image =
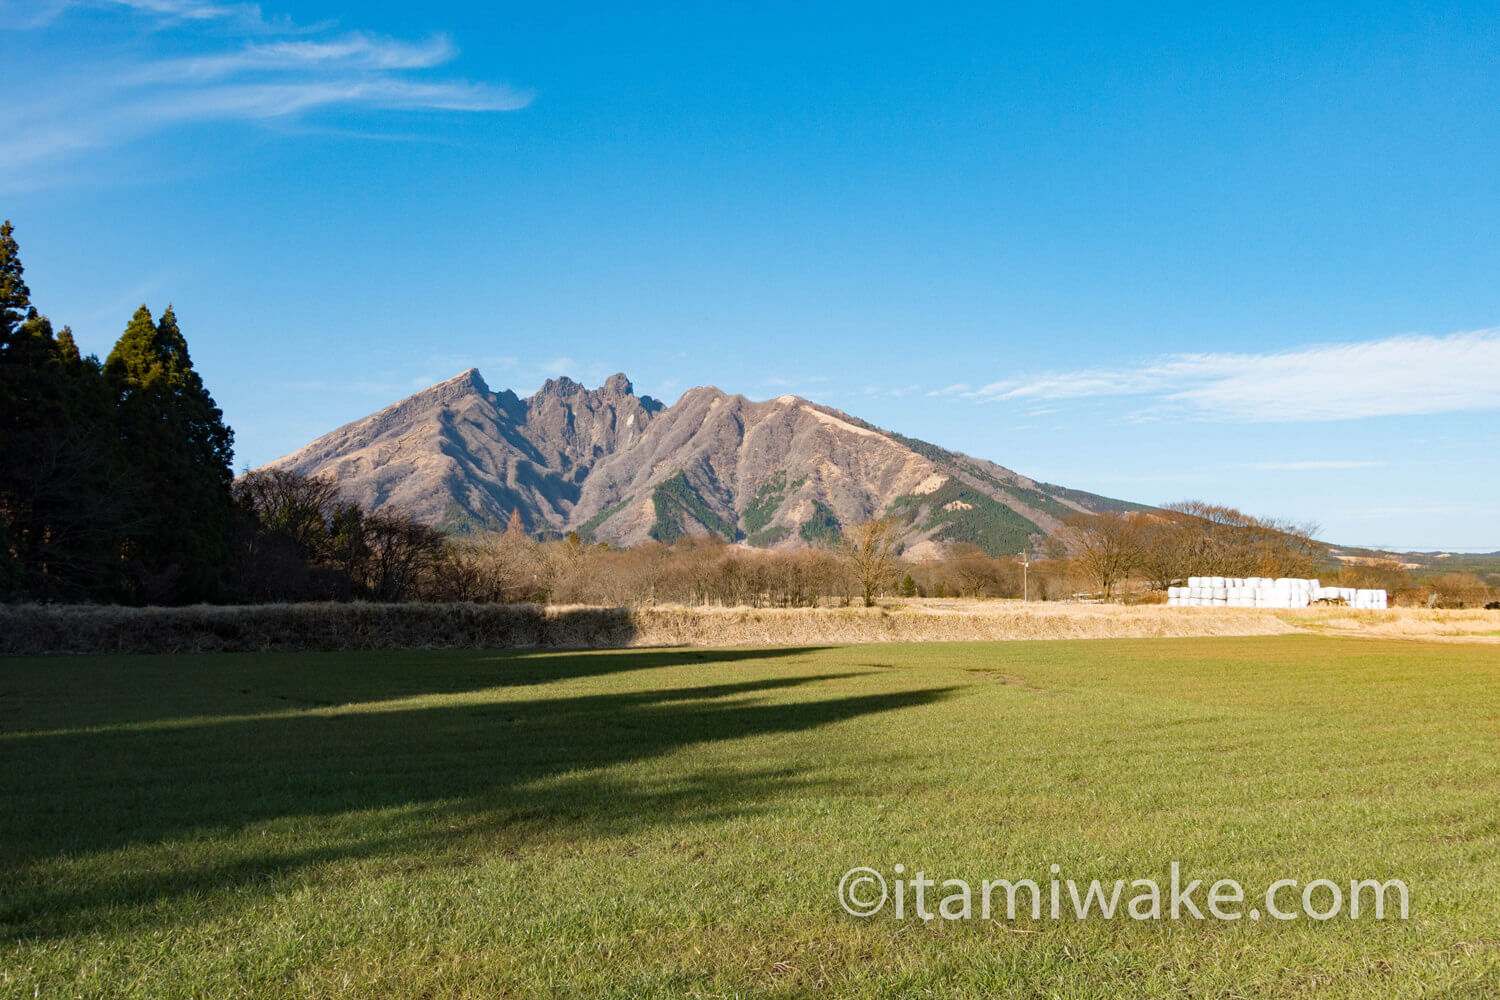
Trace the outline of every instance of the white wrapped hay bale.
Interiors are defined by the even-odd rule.
[[[1195,576],[1187,578],[1186,586],[1168,587],[1168,604],[1174,606],[1267,608],[1290,609],[1308,608],[1316,601],[1342,601],[1352,608],[1382,610],[1388,607],[1388,596],[1385,591],[1326,586],[1318,578],[1222,577]]]

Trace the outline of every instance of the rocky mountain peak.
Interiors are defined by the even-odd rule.
[[[587,391],[585,386],[566,376],[560,376],[556,378],[550,378],[545,381],[533,398],[552,397],[560,398],[580,394]]]
[[[1117,501],[1034,482],[1002,467],[882,430],[844,412],[791,395],[757,403],[708,385],[690,389],[670,408],[648,396],[636,396],[627,375],[616,372],[595,390],[565,376],[549,379],[524,402],[508,390],[493,393],[473,368],[337,430],[272,464],[300,472],[333,476],[346,496],[373,510],[392,503],[438,526],[459,531],[502,527],[515,511],[530,531],[579,532],[590,539],[623,545],[705,532],[763,548],[831,544],[842,528],[876,515],[898,518],[909,549],[919,553],[952,542],[974,543],[991,552],[1019,552],[1037,536],[1051,534],[1072,511],[1121,508]]]
[[[392,407],[407,407],[440,404],[471,395],[490,396],[490,390],[478,368],[471,368],[459,374],[431,386],[396,404]]]

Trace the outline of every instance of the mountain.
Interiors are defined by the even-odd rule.
[[[689,390],[672,406],[636,394],[627,376],[618,373],[592,391],[567,377],[549,380],[531,397],[490,390],[477,369],[472,369],[329,433],[268,466],[334,477],[346,495],[370,510],[392,504],[429,523],[455,531],[503,527],[514,510],[531,532],[578,532],[582,538],[622,545],[708,533],[758,546],[782,548],[833,542],[842,527],[876,516],[892,515],[903,525],[908,554],[919,559],[947,541],[971,542],[994,554],[1020,552],[1032,539],[1053,534],[1071,512],[1136,509],[1137,505],[1034,481],[1001,466],[875,427],[840,411],[789,395],[758,403],[708,386]]]

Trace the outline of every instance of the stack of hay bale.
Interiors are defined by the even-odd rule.
[[[1273,608],[1307,608],[1314,602],[1342,602],[1350,607],[1365,610],[1385,610],[1389,601],[1385,590],[1323,587],[1317,579],[1284,578],[1257,578],[1190,577],[1186,587],[1169,587],[1168,592],[1168,606],[1207,606]]]

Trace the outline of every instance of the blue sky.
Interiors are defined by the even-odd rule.
[[[15,221],[34,298],[88,350],[105,353],[137,305],[174,303],[198,365],[237,433],[237,465],[257,465],[429,383],[478,365],[492,386],[532,392],[546,376],[565,373],[594,385],[617,369],[666,402],[701,383],[763,399],[792,391],[1042,479],[1151,503],[1197,497],[1318,524],[1330,541],[1404,548],[1500,548],[1500,173],[1500,14],[1493,5],[1319,4],[1229,6],[682,4],[221,3],[214,0],[2,0],[0,213]]]

